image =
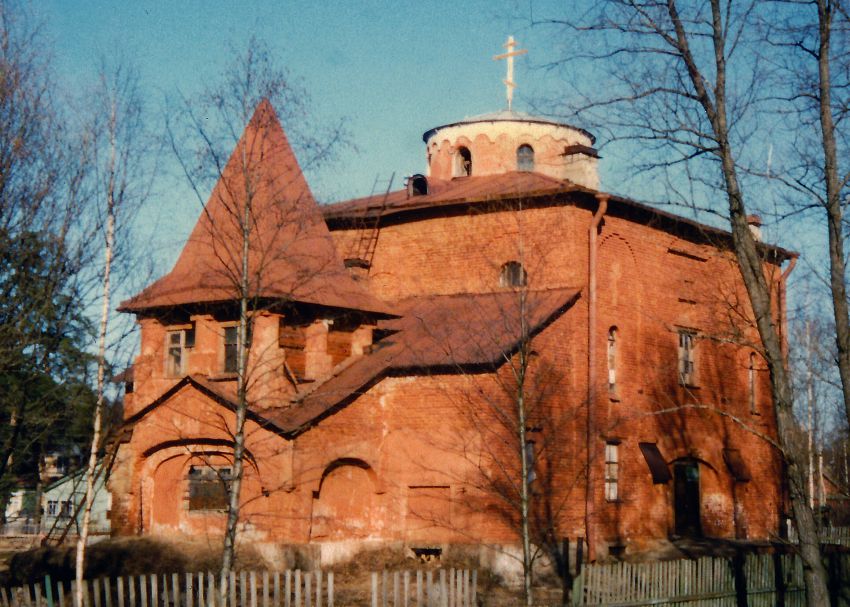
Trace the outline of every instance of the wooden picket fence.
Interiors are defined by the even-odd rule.
[[[825,527],[819,530],[818,535],[821,544],[834,545],[850,546],[850,527]],[[789,526],[788,541],[794,544],[799,543],[799,538],[795,528],[792,526]]]
[[[371,607],[474,607],[477,603],[477,570],[463,570],[451,568],[432,571],[416,570],[414,579],[410,570],[389,572],[385,570],[381,573],[371,572]]]
[[[682,607],[736,607],[738,592],[746,592],[748,604],[752,607],[770,607],[782,603],[787,607],[804,606],[805,594],[802,561],[794,555],[766,555],[748,555],[740,560],[712,557],[634,564],[626,563],[586,565],[573,582],[572,605],[585,607],[615,605],[619,607],[656,606],[674,605]]]
[[[332,572],[294,570],[282,572],[232,572],[228,580],[208,572],[162,575],[155,574],[84,580],[83,607],[334,607],[334,577]],[[76,583],[65,584],[52,582],[48,576],[43,583],[9,590],[0,588],[0,607],[73,607]]]

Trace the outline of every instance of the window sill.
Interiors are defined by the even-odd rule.
[[[701,386],[691,383],[685,383],[679,382],[680,387],[691,390],[699,390]]]
[[[606,503],[611,504],[623,504],[624,500],[622,498],[618,498],[616,499],[605,499]]]
[[[621,401],[619,395],[615,394],[609,393],[609,400],[616,403]]]

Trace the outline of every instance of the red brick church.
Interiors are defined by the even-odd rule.
[[[483,115],[426,131],[427,175],[412,175],[402,190],[329,205],[317,205],[271,105],[264,101],[256,110],[173,269],[119,308],[137,316],[142,342],[125,402],[126,429],[110,481],[113,527],[118,533],[217,538],[223,529],[235,420],[239,309],[236,290],[244,256],[251,298],[247,380],[249,405],[240,540],[265,546],[310,545],[324,562],[367,546],[390,544],[427,552],[459,546],[516,546],[522,459],[526,460],[535,540],[539,545],[586,537],[592,558],[638,550],[676,535],[765,540],[778,535],[784,502],[780,457],[767,440],[776,434],[766,365],[757,351],[751,316],[727,232],[600,190],[593,136],[580,128],[513,111]],[[784,326],[784,281],[795,255],[763,243],[764,269],[774,288],[776,324]],[[243,218],[249,217],[248,246],[243,248]]]

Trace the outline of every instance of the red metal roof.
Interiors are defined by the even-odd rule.
[[[446,295],[412,299],[402,304],[408,313],[402,318],[382,321],[383,328],[396,332],[375,344],[371,352],[354,360],[312,391],[278,407],[262,409],[249,404],[249,417],[256,422],[284,435],[295,436],[367,391],[372,384],[393,373],[417,374],[433,370],[450,373],[483,366],[491,372],[509,359],[521,344],[523,327],[531,338],[571,307],[579,297],[579,289],[553,289],[526,292],[507,290],[495,293]],[[237,396],[231,384],[212,381],[201,375],[189,375],[178,381],[151,403],[127,420],[131,426],[150,411],[176,394],[182,387],[190,385],[229,409],[237,408]]]
[[[570,307],[579,297],[579,289],[553,289],[527,292],[508,290],[495,293],[449,295],[416,298],[399,305],[407,310],[402,318],[381,322],[380,328],[398,331],[373,345],[373,352],[357,360],[301,399],[288,409],[260,413],[286,432],[297,434],[368,389],[377,380],[395,372],[417,373],[434,369],[444,372],[460,372],[478,365],[493,370],[507,361],[521,344],[523,324],[529,336],[533,336]]]
[[[396,212],[462,203],[549,195],[562,192],[587,191],[569,181],[556,179],[542,174],[531,172],[509,172],[495,175],[462,177],[449,180],[428,180],[428,195],[409,196],[407,190],[391,191],[387,196],[383,194],[360,198],[322,206],[322,211],[326,220],[390,215]]]
[[[118,310],[136,312],[146,309],[198,303],[230,301],[238,298],[242,264],[243,220],[249,203],[249,295],[377,312],[388,312],[388,307],[355,282],[338,256],[329,232],[271,104],[265,99],[257,108],[226,165],[173,270],[121,305]]]
[[[403,190],[330,204],[321,206],[325,220],[331,224],[356,224],[359,220],[402,215],[413,217],[420,210],[460,205],[474,205],[497,201],[525,201],[531,203],[556,200],[560,204],[576,203],[575,195],[595,196],[601,192],[580,186],[568,180],[561,180],[537,173],[515,171],[496,175],[461,177],[448,180],[428,180],[428,194],[413,196]],[[640,223],[651,225],[655,229],[670,231],[688,231],[696,237],[731,248],[731,232],[624,197],[606,193],[609,197],[608,214],[620,213]],[[797,256],[795,252],[767,243],[760,243],[760,248],[780,261]]]

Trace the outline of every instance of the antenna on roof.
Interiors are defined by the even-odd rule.
[[[513,94],[513,90],[517,84],[513,81],[514,65],[514,57],[528,53],[527,49],[514,50],[516,43],[512,35],[510,35],[504,47],[508,52],[494,56],[493,59],[496,60],[506,59],[507,67],[507,73],[506,77],[503,81],[506,86],[507,110],[511,110]]]

